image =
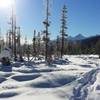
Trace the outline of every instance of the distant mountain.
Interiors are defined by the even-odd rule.
[[[75,36],[74,39],[75,40],[82,40],[86,38],[86,37],[81,34],[79,34]]]
[[[73,41],[82,40],[86,38],[86,37],[81,34],[76,35],[75,37],[69,36],[68,39],[69,40]]]
[[[72,36],[68,36],[68,40],[73,40],[74,38]]]

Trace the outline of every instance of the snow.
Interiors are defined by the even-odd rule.
[[[99,100],[100,96],[100,60],[98,59],[98,55],[66,55],[63,60],[59,59],[54,60],[53,62],[53,66],[47,66],[44,60],[38,60],[27,63],[29,62],[25,62],[22,63],[18,62],[14,62],[11,67],[12,67],[12,71],[10,72],[6,72],[2,71],[2,68],[0,71],[0,100],[22,100],[20,99],[27,100],[72,100]],[[1,66],[0,64],[0,67],[4,67],[5,66]]]
[[[0,53],[0,59],[4,57],[9,57],[7,58],[11,59],[11,49],[9,48],[3,48],[5,49],[1,51],[3,52]]]

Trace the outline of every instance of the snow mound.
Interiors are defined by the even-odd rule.
[[[38,82],[34,84],[35,83],[31,84],[32,87],[39,88],[54,88],[63,86],[68,84],[76,80],[76,77],[74,76],[62,76],[58,77],[49,79],[44,78],[46,79],[41,80]]]
[[[40,76],[42,76],[40,74],[36,74],[34,75],[23,75],[13,76],[12,79],[13,79],[20,82],[22,81],[26,81],[33,80],[39,77]]]
[[[32,60],[32,62],[29,62],[25,61],[21,63],[22,62],[13,62],[11,66],[7,66],[9,67],[12,67],[12,71],[10,72],[4,72],[3,69],[0,69],[0,100],[22,100],[20,99],[27,100],[47,100],[45,99],[52,100],[99,100],[100,98],[100,67],[99,69],[100,63],[100,59],[97,59],[97,56],[91,55],[66,55],[64,59],[63,57],[63,60],[59,59],[55,61],[54,61],[53,65],[56,65],[54,66],[48,66],[46,63],[46,62],[36,60]],[[0,64],[0,67],[4,68],[6,66],[1,66]]]
[[[96,90],[100,90],[100,85],[97,85],[96,88]]]
[[[1,70],[4,72],[12,72],[12,67],[10,66],[1,66]]]
[[[14,71],[24,73],[32,73],[37,71],[33,68],[35,67],[29,66],[24,65],[18,68],[14,67],[16,68],[13,68]]]
[[[92,66],[88,64],[89,65],[80,65],[81,67],[88,68],[92,68]]]
[[[0,93],[0,98],[8,98],[13,97],[18,95],[18,93],[14,92],[2,92],[4,93]]]
[[[0,76],[0,83],[1,83],[6,80],[5,78]]]
[[[0,59],[4,57],[6,57],[10,59],[11,59],[11,49],[9,48],[3,48],[5,49],[1,52],[0,57]]]
[[[55,61],[54,59],[52,63],[55,64],[62,65],[66,65],[70,63],[68,60],[59,59],[55,59]]]

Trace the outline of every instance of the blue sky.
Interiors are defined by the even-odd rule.
[[[72,36],[74,36],[80,33],[86,36],[91,36],[98,34],[100,34],[100,0],[50,0],[52,1],[51,10],[51,15],[50,20],[52,24],[51,25],[50,29],[49,29],[51,34],[50,36],[53,40],[53,38],[57,38],[55,37],[61,33],[59,33],[60,29],[60,26],[61,10],[62,7],[65,3],[67,6],[68,11],[67,16],[67,26],[68,28],[67,33]],[[33,30],[36,29],[37,31],[41,31],[44,29],[43,22],[42,24],[44,17],[44,11],[43,0],[16,0],[16,7],[17,23],[18,27],[20,25],[23,37],[24,36],[26,36],[31,39],[33,34]],[[0,9],[0,26],[2,31],[2,35],[4,32],[4,35],[9,27],[9,25],[7,24],[9,20],[10,12],[8,9],[4,10],[5,9]]]

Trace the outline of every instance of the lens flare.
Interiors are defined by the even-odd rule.
[[[12,6],[14,2],[14,0],[0,0],[0,8],[8,8]]]

